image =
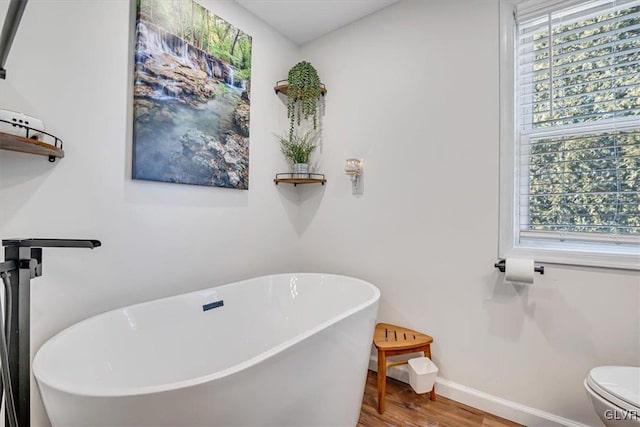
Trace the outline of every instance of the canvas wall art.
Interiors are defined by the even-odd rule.
[[[137,179],[240,189],[249,189],[249,130],[251,55],[252,41],[250,36],[191,0],[137,0],[133,118],[133,178]]]

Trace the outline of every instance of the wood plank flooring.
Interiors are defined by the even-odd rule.
[[[427,394],[419,395],[414,392],[409,385],[387,377],[387,389],[384,416],[377,413],[377,373],[369,371],[358,427],[376,427],[380,426],[391,427],[407,426],[412,427],[436,426],[443,427],[511,427],[520,425],[471,407],[440,396],[434,401],[430,401]]]

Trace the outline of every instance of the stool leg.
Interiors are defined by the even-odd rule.
[[[386,353],[382,350],[378,350],[378,371],[377,375],[378,391],[378,411],[380,414],[384,414],[386,383]]]
[[[425,356],[431,359],[432,357],[431,355],[430,344],[426,346],[424,352]],[[436,400],[435,385],[434,383],[434,386],[431,391],[430,394],[430,400],[434,401]]]

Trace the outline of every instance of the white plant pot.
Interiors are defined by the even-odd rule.
[[[308,178],[309,176],[309,165],[305,163],[295,163],[297,164],[293,164],[293,170],[294,178]]]

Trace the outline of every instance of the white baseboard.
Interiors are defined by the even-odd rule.
[[[529,427],[590,427],[584,424],[511,401],[476,390],[454,382],[438,377],[436,381],[436,390],[437,394],[492,414]],[[409,376],[407,365],[393,366],[387,370],[387,376],[409,384]],[[370,357],[369,369],[377,372],[377,359],[374,355]]]

